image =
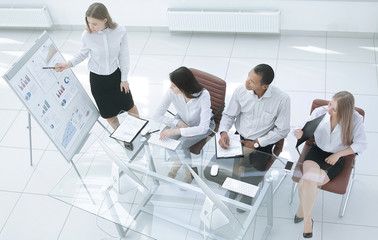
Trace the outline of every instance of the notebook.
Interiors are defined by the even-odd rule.
[[[220,146],[219,143],[219,139],[221,138],[220,133],[216,133],[215,138],[216,144],[215,142],[216,148],[216,157],[219,158],[231,158],[240,157],[244,156],[243,152],[243,148],[241,143],[240,140],[241,139],[239,134],[229,133],[228,134],[230,140],[229,145],[229,149],[225,149]]]
[[[141,131],[147,124],[150,121],[143,119],[139,118],[129,114],[127,114],[126,117],[118,127],[110,136],[110,137],[126,142],[131,143]]]

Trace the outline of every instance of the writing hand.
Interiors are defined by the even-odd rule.
[[[295,137],[298,139],[300,139],[303,135],[303,131],[300,129],[296,129],[294,132]]]
[[[163,140],[170,136],[176,135],[180,135],[180,129],[175,129],[165,128],[162,132],[161,130],[160,136],[160,140]]]
[[[125,91],[123,92],[128,93],[130,91],[129,84],[127,81],[122,81],[120,84],[120,88],[121,92]]]
[[[230,140],[228,134],[226,132],[222,132],[221,134],[221,138],[219,140],[219,144],[222,148],[227,149],[229,149],[229,142]]]

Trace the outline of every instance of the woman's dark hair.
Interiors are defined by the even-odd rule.
[[[196,79],[191,71],[187,68],[183,66],[182,66],[170,73],[169,77],[170,77],[171,82],[177,86],[183,93],[187,98],[197,98],[201,95],[204,88]],[[199,94],[197,96],[197,93],[201,93]]]
[[[261,81],[261,85],[270,85],[274,78],[274,72],[272,68],[269,65],[265,64],[260,64],[256,66],[255,65],[254,71],[256,74],[262,77]]]

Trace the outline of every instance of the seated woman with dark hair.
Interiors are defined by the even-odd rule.
[[[303,165],[303,175],[299,183],[298,194],[301,201],[293,222],[298,223],[304,220],[304,227],[303,238],[311,238],[313,226],[312,213],[313,208],[317,195],[317,189],[327,183],[339,174],[345,162],[344,156],[365,151],[367,144],[363,122],[363,118],[354,108],[354,98],[352,94],[346,91],[342,91],[335,94],[332,100],[327,107],[320,107],[315,109],[312,113],[310,119],[311,120],[324,114],[324,116],[314,133],[315,142],[311,147],[307,153]],[[297,128],[294,133],[297,139],[301,138],[303,131]]]
[[[161,103],[158,107],[154,114],[154,119],[168,126],[161,132],[160,137],[162,139],[169,138],[178,139],[181,143],[181,147],[184,152],[185,159],[191,159],[189,148],[210,134],[211,130],[215,128],[215,124],[213,120],[210,120],[212,116],[210,94],[196,79],[191,71],[185,67],[181,67],[170,73],[171,85],[169,91],[165,95]],[[176,153],[172,151],[168,151],[170,155],[174,160],[173,166],[168,175],[170,178],[175,178],[179,169],[181,166],[181,162],[177,157]],[[170,105],[172,103],[177,112],[174,118],[164,116]],[[188,183],[192,182],[192,177],[188,169],[184,181]]]

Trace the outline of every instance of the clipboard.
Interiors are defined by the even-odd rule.
[[[313,136],[315,131],[319,124],[322,120],[326,114],[324,114],[312,120],[307,122],[301,130],[303,131],[303,134],[301,138],[297,140],[297,143],[295,147],[300,155],[298,148],[298,146],[299,146],[304,142]]]
[[[128,113],[126,117],[123,121],[113,132],[110,136],[112,138],[123,141],[129,143],[131,143],[148,123],[149,122],[148,120],[133,116],[129,114]]]
[[[215,142],[216,158],[219,159],[230,158],[243,157],[244,153],[242,145],[240,141],[241,138],[239,134],[229,133],[228,134],[230,141],[229,145],[229,149],[224,149],[219,145],[220,133],[216,133],[215,138]]]

